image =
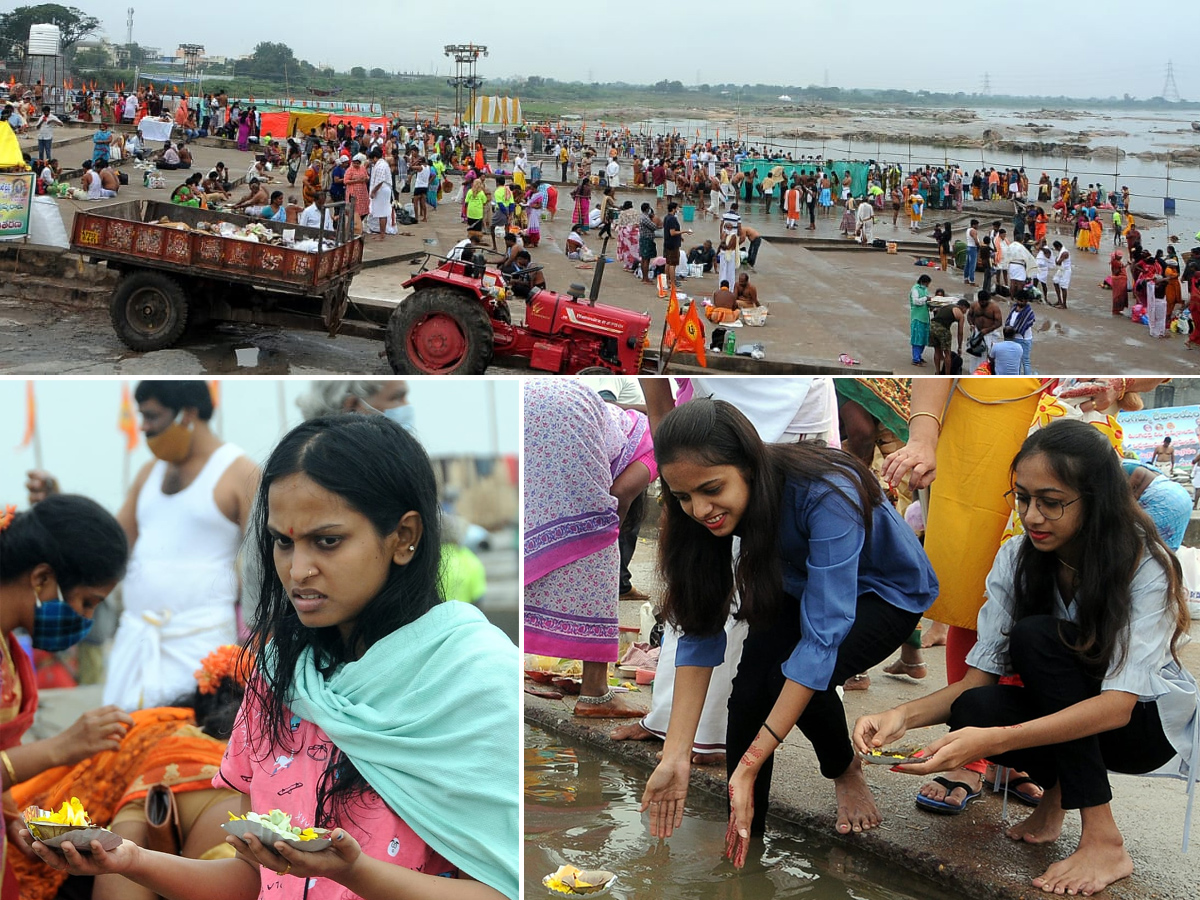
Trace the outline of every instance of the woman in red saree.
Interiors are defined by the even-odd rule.
[[[1112,295],[1112,315],[1119,316],[1128,306],[1128,296],[1129,292],[1127,270],[1120,250],[1112,253],[1110,259],[1110,283]]]
[[[119,747],[119,739],[133,720],[114,706],[88,712],[66,731],[50,739],[20,744],[37,710],[36,677],[29,657],[13,632],[21,627],[31,635],[33,647],[54,652],[64,650],[81,640],[90,628],[92,613],[123,576],[128,554],[128,539],[115,518],[92,500],[74,495],[55,495],[20,513],[12,505],[0,509],[0,787],[3,791],[4,830],[0,831],[1,894],[6,898],[20,898],[13,862],[23,844],[16,840],[18,828],[23,822],[10,789],[54,766],[79,763],[100,751]]]

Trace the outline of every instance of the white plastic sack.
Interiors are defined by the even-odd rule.
[[[1193,617],[1200,617],[1200,548],[1182,547],[1175,552],[1182,568],[1184,586],[1187,592],[1190,609]]]
[[[57,204],[50,196],[36,196],[32,199],[29,237],[31,243],[42,246],[50,246],[66,250],[69,246],[68,235]]]

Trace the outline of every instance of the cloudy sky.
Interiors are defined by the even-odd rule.
[[[299,58],[345,70],[355,65],[393,70],[448,73],[443,44],[475,42],[490,48],[479,69],[485,78],[539,75],[563,80],[651,82],[825,84],[847,87],[894,87],[912,90],[979,92],[987,77],[992,93],[1151,97],[1163,92],[1168,57],[1174,57],[1176,83],[1182,98],[1200,99],[1200,64],[1182,40],[1170,43],[1194,9],[1193,0],[1154,2],[1152,15],[1134,16],[1128,3],[1100,0],[1081,6],[1056,6],[1041,0],[1012,0],[984,10],[975,0],[925,0],[920,4],[883,0],[831,3],[694,0],[679,4],[658,4],[637,0],[609,0],[596,4],[502,4],[465,25],[462,9],[439,3],[374,0],[343,6],[319,0],[293,0],[270,15],[249,14],[245,0],[208,0],[183,17],[177,4],[140,4],[135,0],[73,0],[73,4],[100,18],[107,37],[124,43],[127,7],[135,6],[134,41],[169,51],[183,41],[203,44],[211,55],[239,56],[262,40],[288,44]]]

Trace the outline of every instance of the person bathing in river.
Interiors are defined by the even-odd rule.
[[[712,670],[724,659],[725,630],[735,586],[742,603],[736,614],[750,625],[728,707],[727,752],[731,811],[726,852],[738,867],[745,861],[751,834],[762,834],[767,810],[774,752],[796,725],[812,743],[823,775],[835,783],[838,831],[842,834],[873,829],[881,820],[852,749],[837,685],[883,661],[903,643],[938,593],[937,579],[916,537],[881,493],[878,480],[856,459],[842,451],[808,444],[764,445],[750,421],[731,404],[717,400],[694,400],[669,412],[655,433],[655,451],[665,487],[666,523],[660,542],[661,563],[667,582],[663,613],[680,630],[672,712],[661,761],[646,785],[641,808],[650,810],[651,835],[667,838],[681,824],[689,781],[692,746]],[[734,537],[741,539],[735,563]]]

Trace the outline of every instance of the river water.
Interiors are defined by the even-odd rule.
[[[807,900],[942,900],[952,894],[868,855],[810,836],[772,826],[762,842],[754,842],[742,871],[722,860],[727,818],[722,802],[697,790],[690,791],[684,825],[666,842],[651,839],[645,819],[637,810],[647,772],[612,761],[586,746],[570,746],[539,729],[525,728],[525,898],[552,895],[540,882],[564,863],[585,869],[604,868],[617,874],[618,880],[605,896],[621,899],[668,897],[679,900],[770,900],[803,896]]]
[[[1109,111],[1102,113],[1071,113],[1075,118],[1061,119],[1015,109],[980,109],[974,122],[943,124],[942,131],[976,136],[991,127],[1009,139],[1065,142],[1065,132],[1089,132],[1088,147],[1118,147],[1128,155],[1124,159],[1055,157],[1003,153],[987,149],[944,147],[927,137],[909,142],[900,135],[890,142],[849,142],[839,137],[823,141],[782,137],[780,131],[879,131],[896,128],[896,121],[878,118],[868,111],[835,125],[818,119],[776,127],[741,117],[740,131],[746,144],[767,144],[779,152],[790,152],[793,157],[819,155],[829,160],[866,159],[900,163],[906,169],[916,166],[961,164],[965,169],[1024,167],[1033,184],[1044,170],[1053,177],[1078,177],[1080,186],[1098,182],[1106,192],[1129,186],[1133,211],[1162,217],[1167,196],[1175,200],[1175,215],[1145,231],[1147,247],[1165,246],[1170,235],[1179,236],[1179,251],[1200,245],[1200,169],[1137,159],[1132,154],[1144,151],[1162,152],[1200,146],[1200,132],[1193,131],[1189,123],[1200,118],[1200,111]],[[673,131],[705,139],[734,133],[740,120],[670,119],[656,118],[627,123],[633,132],[658,133]],[[1013,128],[1031,122],[1052,127],[1055,131],[1038,138],[1028,132],[1014,133]],[[919,127],[929,128],[928,120],[922,119]],[[922,107],[922,116],[936,111]]]

